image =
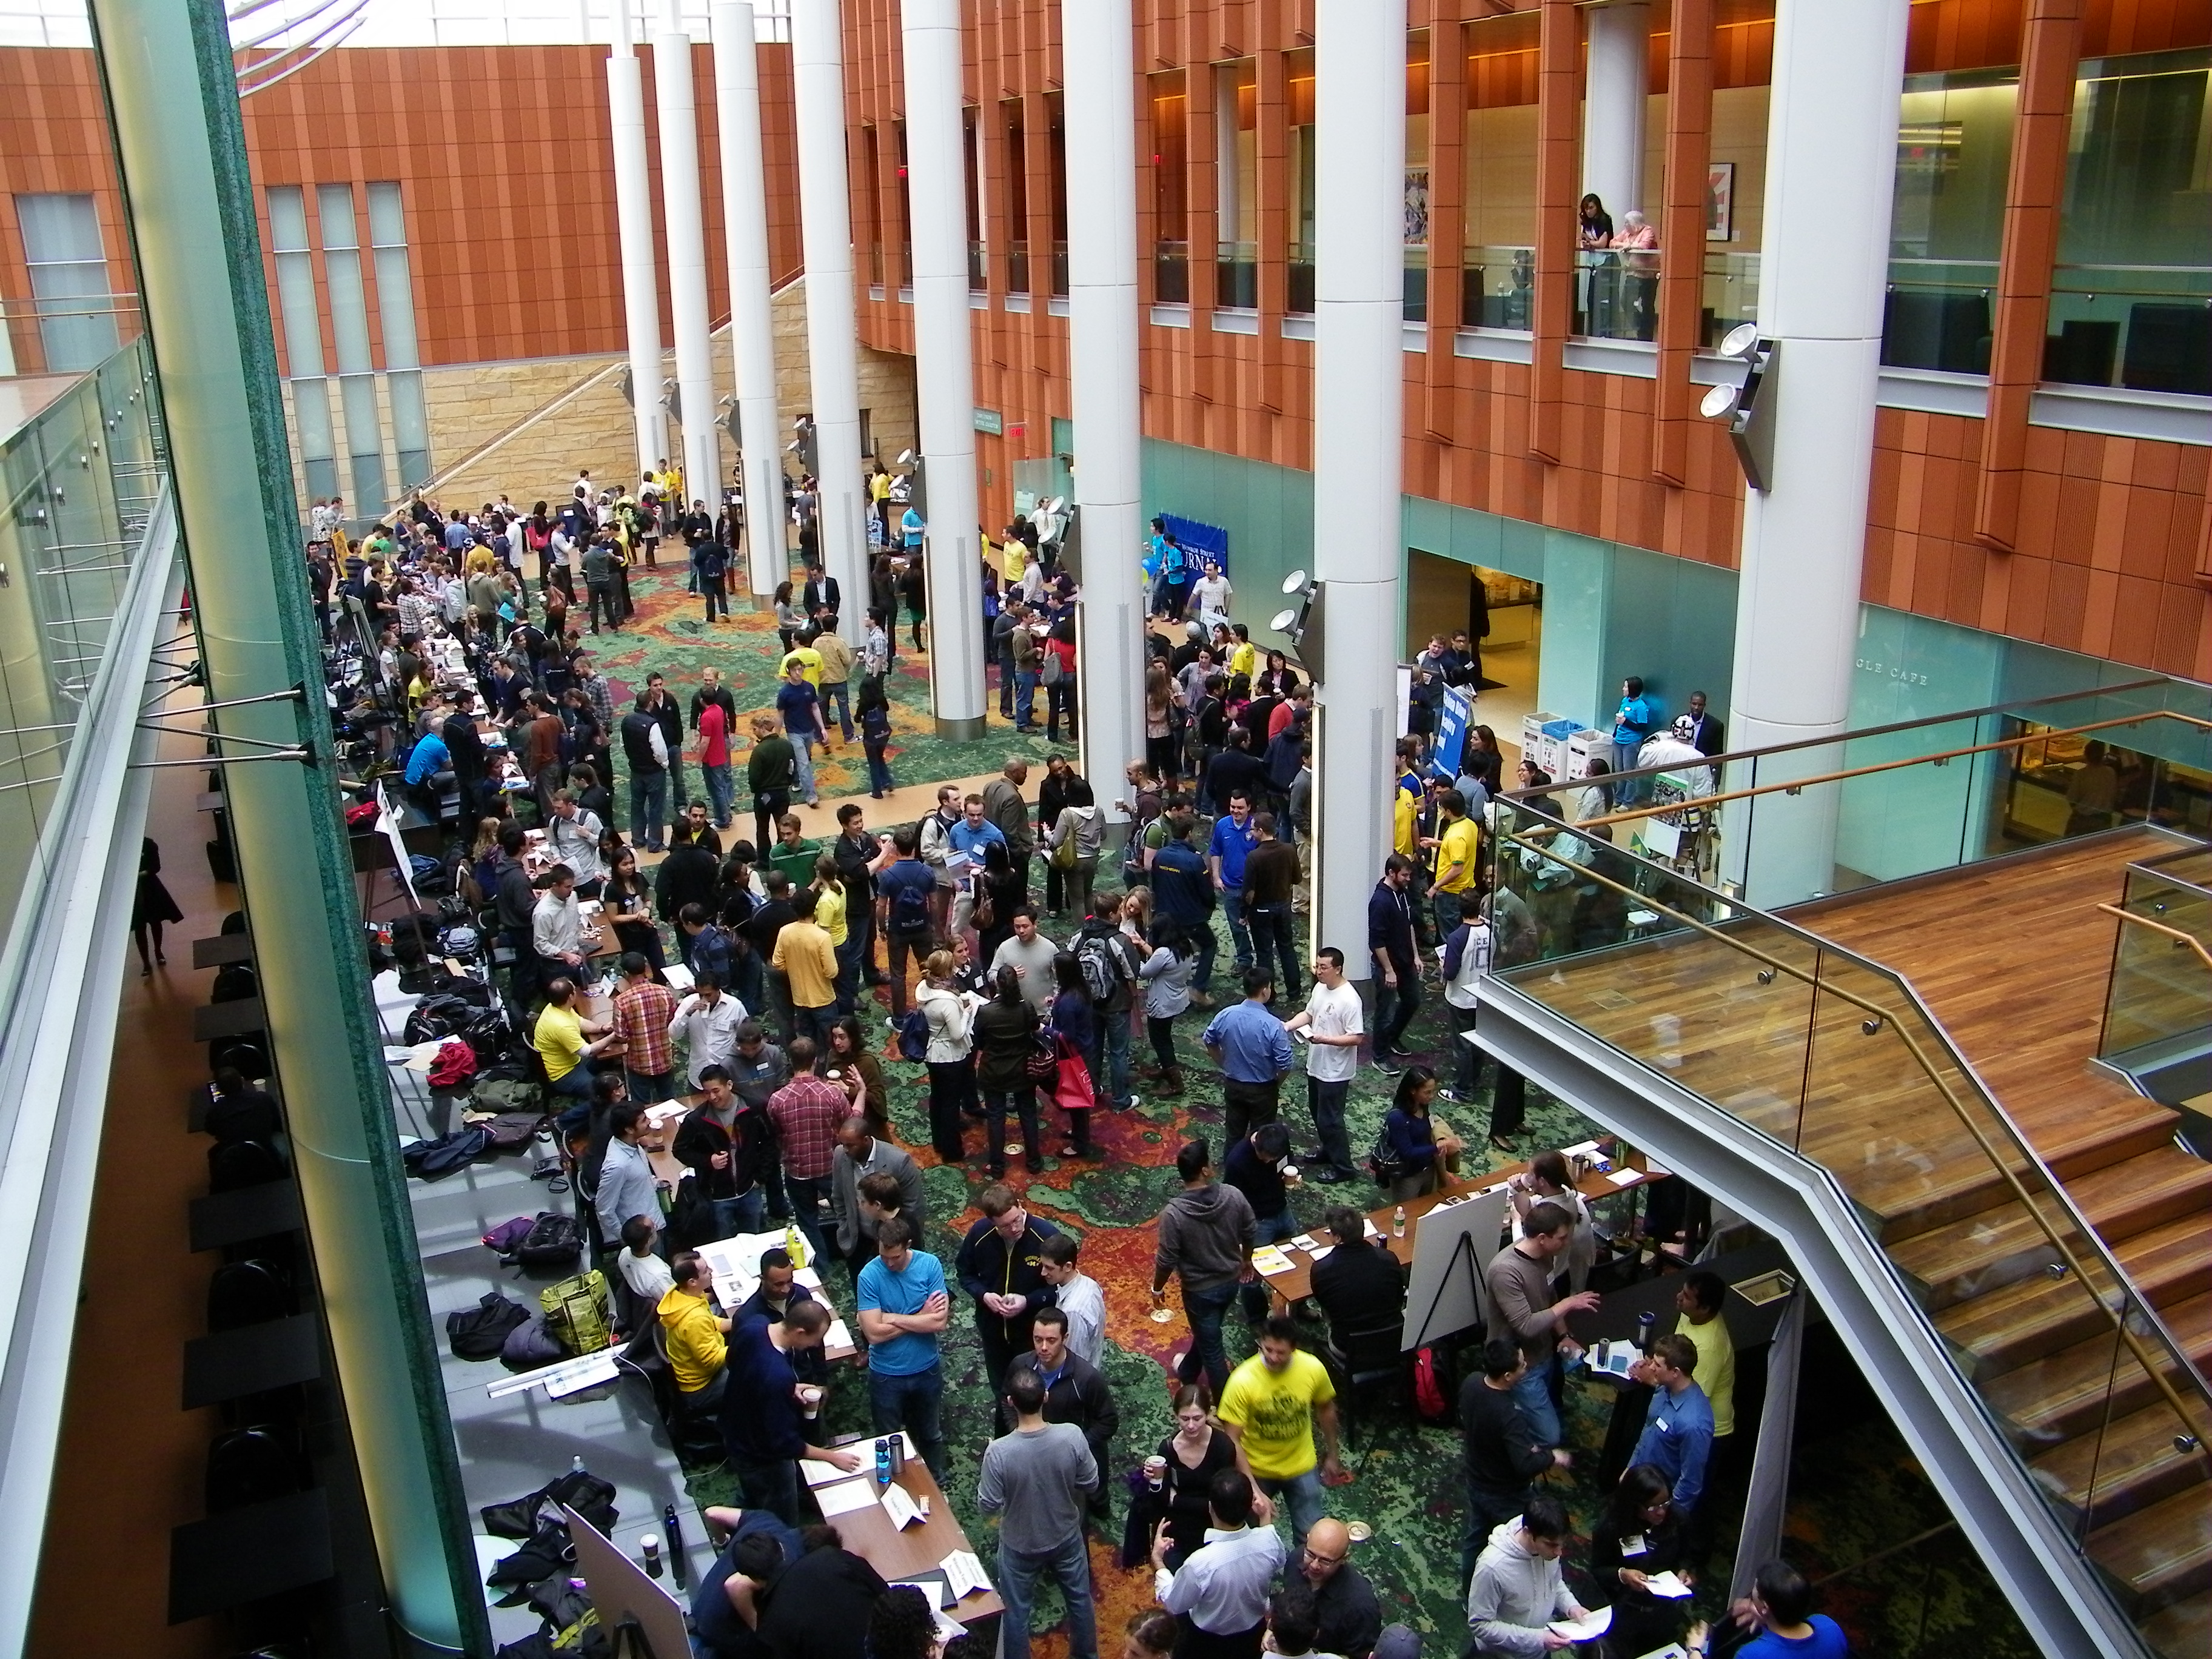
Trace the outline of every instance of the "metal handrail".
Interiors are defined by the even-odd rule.
[[[1747,750],[1728,751],[1707,757],[1707,764],[1717,765],[1812,748],[1826,747],[1849,741],[1934,726],[1994,714],[2008,714],[2051,704],[2179,684],[2170,676],[2154,676],[2135,681],[2045,696],[2038,698],[1996,703],[1935,717],[1923,717]],[[1553,786],[1498,793],[1498,799],[1514,799],[1546,793],[1559,785],[1557,780]],[[1671,767],[1654,767],[1608,774],[1616,779],[1648,775],[1674,769]],[[2148,719],[2167,711],[2146,711],[2140,718]]]
[[[2059,1237],[2005,1158],[1999,1153],[1895,1011],[1805,971],[1668,905],[1657,897],[1619,883],[1585,865],[1578,865],[1578,873],[1675,921],[1809,987],[1814,993],[1835,996],[1880,1020],[1893,1023],[1909,1053],[2006,1182],[2075,1279],[2106,1315],[2175,1413],[2198,1455],[2212,1463],[2212,1449],[2205,1444],[2205,1432],[2192,1424],[2186,1407],[2121,1310],[2112,1307],[2090,1286],[2076,1254]],[[2042,1172],[2052,1197],[2063,1205],[2083,1236],[2094,1244],[2095,1256],[2132,1301],[2136,1300],[2128,1278],[2101,1239],[2073,1206],[2070,1197],[2014,1128],[2023,1158]],[[1716,894],[1714,898],[1805,939],[1818,951],[1848,958],[1905,988],[1900,976],[1777,918]],[[2212,1390],[2182,1358],[2177,1346],[2170,1356],[2203,1397],[2208,1412],[2212,1412]],[[1510,830],[1498,838],[1558,861],[1547,848]],[[1989,1109],[2011,1127],[2002,1109],[1982,1085]],[[1913,1005],[1940,1037],[1941,1027],[1913,996]],[[1975,1075],[1954,1049],[1949,1055],[1964,1075]],[[1558,828],[1574,833],[1572,827],[1561,825],[1546,832],[1555,836]],[[2169,1344],[2172,1339],[2158,1326]]]
[[[1794,793],[1812,787],[1907,767],[1942,763],[1954,759],[2128,725],[2138,725],[2152,720],[2172,719],[2212,732],[2212,721],[2171,711],[2160,710],[1994,740],[1986,743],[1769,783],[1684,800],[1626,810],[1579,821],[1584,825],[1632,821],[1691,806],[1707,808],[1722,803],[1777,793]],[[1629,772],[1604,774],[1606,778],[1625,778],[1683,769],[1679,763]],[[1709,766],[1745,757],[1723,756],[1701,763]],[[1839,743],[1860,734],[1841,734],[1822,742],[1826,745]]]
[[[2125,922],[2147,928],[2167,937],[2177,943],[2189,946],[2201,960],[2208,970],[2212,970],[2212,952],[2202,940],[2184,931],[2109,903],[2099,903],[2097,908]]]

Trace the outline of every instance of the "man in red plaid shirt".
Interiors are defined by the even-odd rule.
[[[618,963],[624,982],[613,1001],[613,1026],[623,1042],[626,1085],[629,1098],[645,1107],[675,1097],[677,1078],[669,1030],[678,1004],[673,992],[653,980],[650,964],[641,952],[624,952]]]
[[[852,1110],[851,1097],[844,1090],[813,1072],[817,1049],[811,1038],[795,1037],[787,1050],[792,1070],[791,1080],[769,1097],[767,1110],[777,1133],[787,1189],[796,1220],[818,1259],[825,1253],[819,1212],[830,1198],[832,1162],[837,1149],[836,1127]]]

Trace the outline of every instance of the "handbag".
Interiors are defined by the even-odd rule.
[[[1032,1085],[1054,1088],[1056,1093],[1060,1068],[1055,1040],[1040,1034],[1025,1061],[1026,1074]]]
[[[1054,1036],[1056,1076],[1053,1087],[1053,1103],[1066,1113],[1091,1110],[1096,1104],[1095,1090],[1086,1066],[1066,1036]]]

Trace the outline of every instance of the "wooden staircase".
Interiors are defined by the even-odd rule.
[[[1907,979],[1942,1028],[1868,1018],[1864,1006],[1779,971],[1761,975],[1746,947],[1887,1008],[1896,999],[1889,981],[1754,917],[1729,927],[1730,945],[1690,932],[1662,935],[1648,948],[1565,959],[1518,981],[1519,988],[1831,1170],[1849,1194],[2038,1480],[2075,1526],[2087,1553],[2154,1650],[2171,1659],[2204,1659],[2212,1650],[2212,1434],[2196,1383],[2169,1362],[2165,1380],[2197,1415],[2184,1421],[2007,1179],[1905,1046],[1916,1027],[1936,1049],[1947,1036],[2010,1121],[1978,1126],[1999,1146],[2024,1136],[2116,1258],[2131,1291],[2164,1322],[2199,1377],[2212,1370],[2212,1168],[2174,1144],[2178,1115],[2094,1066],[2116,927],[2096,906],[2118,895],[2126,864],[2174,849],[2175,839],[2143,831],[1846,896],[1791,912],[1787,920]],[[2014,1171],[2064,1237],[2070,1228],[2030,1166]],[[1982,1091],[1936,1054],[1954,1096],[1975,1103]]]

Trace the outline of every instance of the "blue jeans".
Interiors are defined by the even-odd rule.
[[[1192,981],[1193,989],[1202,994],[1209,989],[1218,949],[1218,939],[1209,917],[1192,925],[1193,936],[1196,946]]]
[[[688,803],[682,763],[680,755],[675,751],[679,746],[672,743],[668,745],[672,751],[669,757],[668,772],[671,801],[676,812],[680,814]]]
[[[849,1014],[854,1011],[861,973],[862,952],[866,943],[866,937],[856,926],[849,926],[846,943],[834,947],[837,969],[835,982],[837,1012]]]
[[[1014,718],[1018,729],[1027,730],[1036,725],[1034,703],[1036,691],[1039,684],[1039,676],[1036,672],[1018,671],[1015,676],[1015,710]]]
[[[1372,1042],[1374,1053],[1379,1057],[1399,1042],[1421,1004],[1418,971],[1407,973],[1401,964],[1393,964],[1399,982],[1395,988],[1382,984],[1376,991],[1376,1014]]]
[[[702,771],[713,821],[717,829],[727,828],[732,819],[733,787],[731,766],[726,763],[719,765],[702,765]]]
[[[1272,1497],[1286,1496],[1290,1510],[1293,1553],[1301,1548],[1311,1526],[1325,1516],[1326,1508],[1325,1492],[1316,1467],[1288,1479],[1265,1478],[1255,1481],[1260,1489]]]
[[[943,1383],[941,1368],[933,1363],[927,1370],[913,1375],[893,1376],[872,1369],[868,1375],[873,1432],[881,1436],[904,1429],[921,1452],[923,1461],[940,1483],[945,1480],[945,1459],[941,1420]]]
[[[1097,1021],[1100,1034],[1100,1064],[1093,1066],[1094,1085],[1103,1078],[1104,1103],[1116,1109],[1126,1109],[1131,1103],[1130,1079],[1131,1036],[1128,1014],[1098,1014]]]
[[[1297,953],[1293,935],[1293,905],[1286,903],[1251,907],[1248,921],[1255,939],[1256,961],[1262,969],[1279,964],[1280,976],[1276,982],[1279,999],[1295,1000],[1301,993]]]
[[[559,1115],[560,1127],[565,1131],[573,1131],[587,1121],[593,1098],[593,1075],[587,1065],[578,1065],[558,1079],[549,1082],[548,1088],[552,1094],[574,1103],[562,1109]]]
[[[1563,1443],[1560,1420],[1551,1395],[1551,1372],[1559,1364],[1556,1350],[1549,1364],[1543,1367],[1531,1366],[1511,1391],[1536,1438],[1544,1444],[1556,1446]]]
[[[834,713],[841,730],[843,740],[848,743],[853,741],[854,734],[851,717],[848,683],[825,683],[820,688],[824,727],[828,726]]]
[[[886,745],[881,743],[870,742],[863,744],[872,793],[888,793],[896,787],[885,757]]]
[[[787,1174],[783,1179],[793,1220],[807,1240],[810,1250],[817,1257],[830,1254],[820,1219],[821,1204],[830,1198],[832,1181],[830,1176],[805,1179]]]
[[[1193,1345],[1177,1365],[1177,1376],[1185,1382],[1195,1382],[1201,1372],[1208,1378],[1216,1401],[1225,1389],[1230,1370],[1223,1334],[1223,1323],[1230,1306],[1237,1296],[1238,1285],[1233,1281],[1217,1287],[1194,1292],[1186,1285],[1182,1297],[1184,1310],[1193,1331]]]
[[[1461,905],[1464,893],[1436,890],[1431,892],[1431,902],[1439,942],[1447,941],[1462,924]],[[1472,892],[1474,889],[1471,885],[1466,891]]]
[[[1236,965],[1240,972],[1254,964],[1254,950],[1251,933],[1244,918],[1242,887],[1224,887],[1219,890],[1223,913],[1227,922],[1235,954]]]
[[[1000,1592],[1006,1607],[1001,1628],[1001,1659],[1029,1659],[1030,1650],[1030,1620],[1038,1580],[1048,1577],[1060,1585],[1067,1603],[1071,1659],[1097,1659],[1098,1650],[1090,1563],[1080,1527],[1058,1547],[1036,1553],[1012,1550],[1001,1542],[999,1549]]]
[[[655,851],[662,850],[666,813],[668,774],[663,772],[646,774],[633,773],[629,780],[630,836],[633,845]]]
[[[742,1233],[756,1233],[764,1230],[765,1221],[763,1194],[757,1184],[735,1197],[708,1200],[719,1239],[732,1237]]]
[[[732,1456],[728,1461],[738,1482],[742,1503],[746,1509],[761,1508],[774,1514],[787,1525],[795,1527],[801,1523],[797,1464],[789,1459],[766,1463],[745,1462]]]
[[[811,805],[816,802],[817,793],[812,760],[813,736],[807,734],[795,734],[791,737],[793,750],[798,791],[800,799]]]
[[[1309,1103],[1323,1163],[1340,1173],[1355,1171],[1345,1121],[1345,1110],[1350,1080],[1334,1081],[1316,1079],[1308,1077]]]

